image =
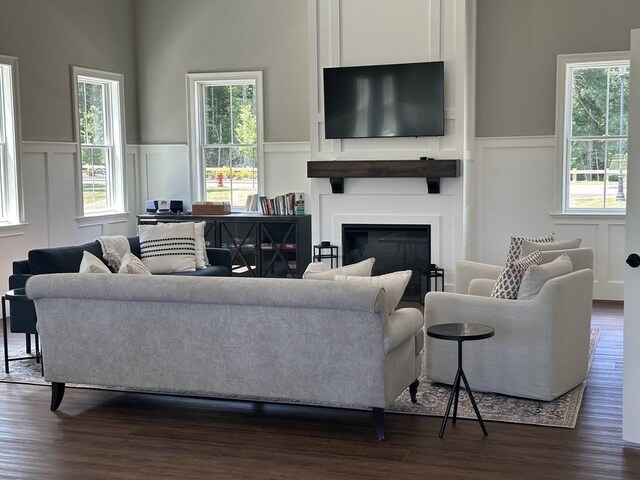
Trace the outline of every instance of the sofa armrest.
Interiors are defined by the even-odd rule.
[[[232,259],[230,250],[222,248],[206,248],[207,255],[210,265],[221,266],[227,267],[231,273],[232,263]]]
[[[415,308],[402,308],[392,313],[388,319],[388,328],[385,334],[384,344],[385,348],[385,353],[389,353],[399,346],[411,337],[416,335],[419,330],[423,328],[424,322],[423,317],[419,310]]]
[[[472,279],[483,278],[494,280],[496,280],[504,267],[493,265],[470,261],[464,260],[456,262],[455,293],[467,294],[469,291],[469,285]]]

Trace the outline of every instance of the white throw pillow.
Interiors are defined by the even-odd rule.
[[[117,273],[120,274],[140,274],[151,275],[151,273],[141,260],[133,254],[129,252],[127,252],[122,259],[120,268]]]
[[[581,237],[569,240],[561,240],[550,242],[532,242],[526,239],[522,241],[520,256],[524,257],[536,250],[544,251],[555,250],[559,250],[579,248],[582,240]]]
[[[99,258],[87,251],[83,251],[83,255],[79,269],[79,273],[111,273],[110,269],[102,262]]]
[[[195,254],[196,270],[205,269],[209,265],[208,258],[206,250],[205,235],[205,231],[206,221],[195,223]]]
[[[508,263],[499,275],[491,292],[490,296],[495,298],[510,299],[516,299],[522,279],[527,269],[533,265],[539,265],[541,262],[541,251],[536,251],[525,257]]]
[[[573,269],[570,257],[565,253],[550,262],[539,265],[530,266],[526,271],[519,288],[517,296],[517,300],[526,300],[534,298],[540,291],[545,283],[552,278],[571,273]]]
[[[335,280],[336,275],[351,276],[359,276],[370,277],[375,258],[369,258],[360,262],[328,270],[316,272],[305,271],[302,278],[317,280]]]
[[[506,264],[515,261],[521,257],[522,242],[525,240],[536,243],[544,243],[553,242],[555,239],[554,233],[537,237],[511,236],[510,244],[507,255]]]
[[[305,270],[302,276],[303,280],[309,277],[307,275],[316,273],[323,272],[330,270],[330,267],[326,264],[320,261],[316,261],[309,264]]]
[[[342,281],[369,284],[369,285],[383,287],[386,293],[387,310],[390,315],[393,312],[401,299],[412,274],[412,270],[405,270],[377,276],[370,277],[362,276],[355,276],[335,275],[335,281]]]
[[[195,222],[177,222],[154,225],[139,225],[138,228],[142,261],[151,273],[158,274],[176,272],[184,272],[195,271]]]

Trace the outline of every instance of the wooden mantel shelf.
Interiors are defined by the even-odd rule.
[[[422,177],[426,178],[429,193],[440,193],[440,177],[460,177],[460,160],[456,159],[436,160],[432,159],[420,160],[382,160],[370,161],[366,160],[348,161],[307,161],[307,178],[329,178],[333,193],[344,193],[344,178],[367,177]]]

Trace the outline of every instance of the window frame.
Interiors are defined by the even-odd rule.
[[[604,66],[618,64],[630,64],[630,52],[626,51],[610,52],[585,53],[577,54],[563,54],[557,56],[556,87],[556,148],[558,159],[558,169],[556,194],[561,195],[557,202],[561,215],[583,215],[608,217],[613,216],[623,216],[627,213],[625,208],[569,208],[570,161],[568,157],[569,153],[569,145],[571,128],[572,80],[570,73],[573,68]],[[607,139],[606,135],[600,138]]]
[[[225,85],[250,81],[255,84],[256,125],[257,175],[258,194],[261,195],[264,190],[264,149],[263,92],[262,71],[247,71],[243,72],[218,72],[186,73],[187,93],[187,106],[189,135],[190,197],[192,202],[206,200],[206,188],[205,159],[201,152],[204,145],[203,112],[203,97],[202,93],[205,86],[210,85]],[[243,211],[243,207],[235,207],[231,206],[233,211]]]
[[[0,130],[0,181],[2,185],[0,192],[0,227],[12,227],[23,223],[23,206],[21,174],[21,130],[18,73],[18,58],[13,56],[0,55]]]
[[[72,85],[75,141],[77,145],[76,166],[76,183],[77,215],[79,219],[90,217],[106,216],[127,213],[126,164],[126,139],[124,74],[72,66]],[[80,130],[79,100],[78,83],[84,80],[88,83],[97,83],[105,86],[105,145],[91,145],[91,147],[107,147],[112,153],[106,161],[107,171],[105,175],[108,191],[106,208],[85,211],[82,172],[82,157],[83,141]]]

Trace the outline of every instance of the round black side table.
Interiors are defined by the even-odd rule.
[[[37,333],[35,333],[35,347],[36,351],[34,356],[19,357],[9,358],[8,353],[8,337],[7,326],[6,303],[7,301],[14,302],[24,302],[29,300],[26,294],[26,288],[15,288],[17,289],[10,290],[4,293],[2,297],[2,307],[3,329],[4,353],[5,373],[9,374],[9,362],[13,361],[29,359],[34,359],[38,362],[40,362],[40,358],[39,337]]]
[[[462,344],[464,341],[479,340],[489,338],[494,335],[494,329],[488,325],[469,323],[447,323],[429,326],[427,330],[427,335],[433,338],[447,340],[453,340],[458,342],[458,366],[447,407],[439,433],[441,439],[445,430],[450,410],[453,402],[454,407],[452,419],[452,425],[456,423],[460,384],[461,378],[464,382],[465,388],[470,400],[484,435],[487,436],[487,431],[474,398],[465,374],[462,367]]]

